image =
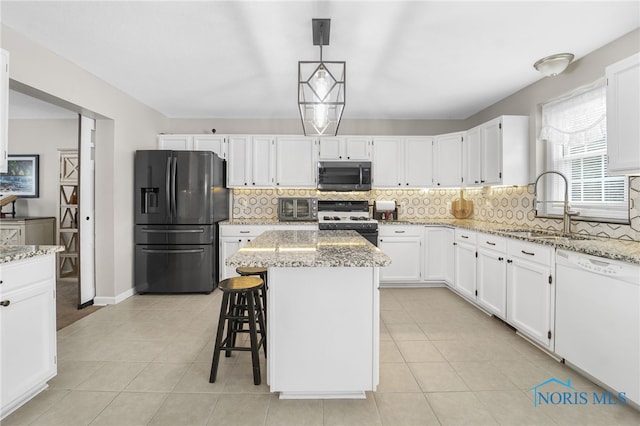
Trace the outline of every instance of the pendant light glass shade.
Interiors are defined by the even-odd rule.
[[[299,61],[298,66],[298,102],[305,135],[336,135],[345,105],[345,86],[346,62],[321,62]]]
[[[548,77],[551,76],[555,76],[563,72],[567,67],[574,57],[574,55],[570,53],[560,53],[562,54],[557,54],[546,57],[539,60],[533,65],[535,69],[539,71],[544,75]]]

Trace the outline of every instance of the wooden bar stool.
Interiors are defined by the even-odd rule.
[[[259,350],[262,345],[266,357],[267,350],[266,345],[266,331],[261,299],[259,292],[265,285],[261,278],[253,276],[227,278],[219,283],[219,288],[223,293],[209,382],[215,383],[221,351],[225,351],[225,356],[229,357],[232,351],[251,351],[252,357],[254,384],[259,386],[261,379],[259,361]],[[238,333],[248,333],[250,338],[250,347],[236,346],[236,337]],[[248,324],[248,330],[243,327],[244,323]],[[225,323],[227,332],[224,337]]]
[[[267,268],[261,267],[253,267],[241,266],[236,268],[236,272],[241,276],[260,276],[264,283],[264,286],[261,290],[262,304],[264,312],[265,322],[267,317],[267,292],[268,288],[267,273]]]

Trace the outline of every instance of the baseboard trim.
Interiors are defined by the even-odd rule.
[[[113,297],[94,297],[94,305],[103,306],[117,304],[136,294],[134,288],[130,289]]]

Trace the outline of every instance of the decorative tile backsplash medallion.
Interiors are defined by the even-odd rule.
[[[277,220],[277,197],[316,197],[321,200],[360,200],[367,199],[371,204],[376,200],[395,200],[399,206],[399,219],[454,219],[450,212],[451,202],[459,197],[459,189],[380,189],[362,193],[320,192],[314,189],[233,189],[233,219],[270,219]],[[562,220],[558,219],[535,218],[533,203],[533,185],[510,187],[490,187],[465,189],[465,198],[474,201],[473,219],[502,224],[506,226],[533,226],[558,231],[562,230]],[[629,187],[630,225],[581,221],[573,221],[573,231],[579,233],[628,240],[640,241],[640,177],[631,177]]]

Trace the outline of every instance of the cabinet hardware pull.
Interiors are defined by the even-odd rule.
[[[250,233],[250,231],[239,231],[239,233],[243,234],[248,233]]]
[[[397,230],[393,232],[398,233],[405,233],[405,231],[404,230],[400,231]]]
[[[495,244],[497,243],[493,243],[489,241],[486,241],[486,244],[493,246],[497,245]]]
[[[8,300],[3,300],[0,304],[1,306],[5,307],[10,305],[10,301]]]
[[[511,259],[507,259],[507,263],[512,263],[513,261]]]
[[[534,256],[535,254],[536,253],[529,252],[522,250],[521,251],[522,253],[528,255]]]
[[[461,238],[468,239],[469,237],[465,235],[461,235]]]
[[[500,261],[504,260],[504,258],[502,257],[498,257],[499,262]]]

